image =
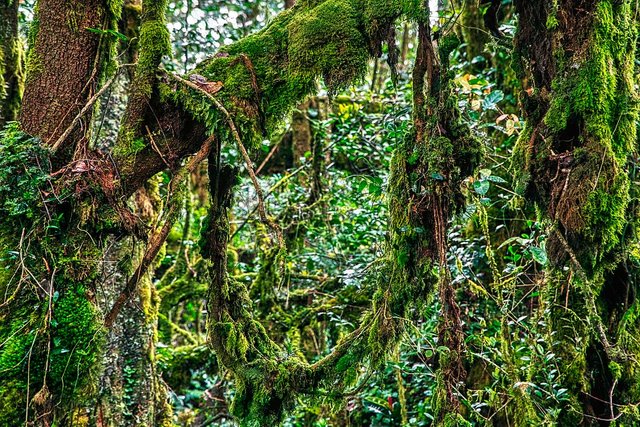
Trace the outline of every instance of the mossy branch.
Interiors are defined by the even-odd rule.
[[[256,193],[258,201],[257,208],[262,222],[266,224],[275,234],[280,248],[284,247],[284,242],[282,236],[282,232],[279,226],[268,215],[265,208],[263,191],[257,179],[256,174],[253,168],[253,163],[243,143],[232,116],[222,103],[215,98],[214,96],[198,85],[163,69],[164,72],[172,78],[185,85],[201,93],[213,103],[224,115],[232,135],[237,145],[238,149],[241,153]],[[252,78],[252,82],[256,78]]]

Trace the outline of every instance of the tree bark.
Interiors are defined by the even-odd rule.
[[[36,33],[33,45],[30,49],[27,61],[27,79],[20,119],[22,129],[28,134],[39,137],[47,145],[53,145],[66,130],[96,90],[105,70],[105,58],[100,55],[101,39],[103,46],[109,44],[107,38],[88,29],[99,30],[106,29],[110,19],[103,0],[77,1],[39,0],[34,24]],[[71,158],[76,144],[83,140],[92,116],[88,113],[80,126],[76,126],[59,151],[60,165]]]

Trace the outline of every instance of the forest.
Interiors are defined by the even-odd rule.
[[[151,427],[498,426],[640,426],[640,155],[639,40],[640,2],[631,0],[0,0],[0,427]]]

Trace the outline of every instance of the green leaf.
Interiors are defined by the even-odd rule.
[[[406,250],[401,250],[397,255],[397,261],[400,266],[403,267],[407,264],[409,258],[407,253]]]
[[[546,252],[544,248],[532,246],[529,250],[534,260],[540,264],[544,266],[548,264],[548,260]]]
[[[490,187],[490,182],[487,180],[478,180],[473,183],[473,186],[476,193],[482,196],[484,196],[489,191]]]
[[[492,172],[491,169],[486,169],[480,169],[479,171],[479,175],[484,179],[485,179],[491,176]]]
[[[495,90],[490,93],[484,98],[482,103],[483,109],[488,110],[492,110],[496,109],[496,104],[504,99],[504,93],[500,90]]]
[[[492,176],[488,176],[487,179],[488,180],[492,182],[499,183],[507,183],[507,181],[499,176],[491,175]]]
[[[382,413],[382,412],[386,413],[390,413],[389,406],[387,400],[374,396],[369,396],[365,398],[363,403],[366,407],[374,412]]]

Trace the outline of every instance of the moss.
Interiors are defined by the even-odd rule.
[[[13,123],[0,133],[0,237],[2,243],[0,285],[4,295],[10,296],[0,310],[0,374],[3,378],[0,401],[16,394],[26,396],[28,388],[32,397],[46,385],[48,390],[44,395],[58,402],[53,418],[63,418],[76,407],[86,403],[94,395],[100,364],[100,353],[104,340],[100,314],[93,302],[100,249],[76,227],[70,227],[71,220],[65,215],[64,183],[54,183],[48,169],[48,152],[40,146],[39,141],[19,131],[19,124]],[[1,409],[0,420],[19,419],[24,422],[26,401],[10,410],[7,406]],[[27,269],[31,273],[26,277],[13,273],[18,267]],[[17,255],[20,246],[29,249],[19,261]],[[57,193],[50,199],[42,199],[53,187]],[[31,417],[36,416],[36,408],[30,408]],[[16,425],[6,421],[5,425]]]
[[[407,5],[408,2],[401,0],[366,0],[364,3],[364,20],[369,39],[371,40],[384,39],[386,36],[385,32],[388,26],[395,25],[396,20],[408,10],[412,10],[411,4]]]
[[[120,19],[122,15],[123,4],[124,0],[107,0],[107,11],[112,20],[116,20],[116,21]]]
[[[447,72],[444,77],[429,105],[438,112],[429,122],[430,133],[422,140],[416,141],[416,132],[410,132],[393,156],[389,188],[389,237],[387,251],[378,273],[380,285],[374,296],[371,310],[364,315],[359,328],[341,338],[332,353],[310,366],[296,349],[294,333],[288,347],[275,344],[260,323],[255,320],[253,303],[246,285],[229,277],[227,273],[228,210],[232,186],[211,189],[212,203],[204,228],[200,246],[203,256],[211,262],[208,330],[209,340],[220,362],[233,372],[237,389],[232,409],[243,425],[268,425],[280,422],[297,397],[320,387],[339,391],[356,380],[364,367],[375,370],[398,344],[406,322],[438,282],[438,263],[432,247],[435,222],[422,200],[442,195],[446,215],[460,206],[459,185],[464,176],[474,169],[482,155],[481,145],[461,122],[455,99],[451,95]],[[301,1],[295,7],[280,14],[263,30],[223,49],[219,54],[202,64],[195,72],[210,82],[222,82],[222,89],[214,95],[231,114],[244,142],[257,141],[264,132],[272,132],[291,107],[311,92],[318,77],[322,77],[332,91],[364,75],[375,26],[386,25],[402,12],[421,17],[425,11],[415,3],[409,10],[398,2],[384,2],[390,9],[377,8],[379,2],[364,4],[358,1],[328,0],[324,1]],[[197,91],[187,88],[162,85],[161,94],[184,108],[224,141],[230,140],[225,116]],[[278,250],[272,248],[264,254],[264,263],[252,290],[254,299],[269,298],[277,278]],[[446,62],[450,48],[460,42],[448,38],[443,53]],[[437,137],[439,126],[446,128],[448,137]],[[209,176],[223,176],[222,171],[213,170],[210,163]]]
[[[82,285],[76,285],[61,294],[54,306],[51,337],[52,345],[50,360],[50,379],[49,388],[57,392],[59,396],[88,395],[98,390],[92,389],[97,383],[100,350],[105,340],[105,332],[101,326],[100,314],[95,306],[87,298],[86,291]],[[72,390],[65,390],[68,386]]]
[[[143,140],[144,131],[141,127],[147,109],[151,102],[153,92],[157,87],[156,76],[163,57],[172,55],[171,45],[169,32],[166,26],[165,12],[167,0],[159,1],[144,0],[142,4],[142,13],[138,44],[139,56],[134,75],[130,88],[130,96],[124,116],[119,131],[118,139],[113,152],[117,161],[124,170],[133,166],[135,159],[135,154],[145,148],[148,143]]]
[[[40,25],[39,14],[38,10],[39,6],[37,3],[34,8],[34,17],[29,26],[27,46],[29,47],[26,58],[26,65],[25,70],[26,80],[25,84],[28,84],[30,80],[34,79],[42,70],[42,64],[41,59],[34,48]]]
[[[370,39],[363,27],[362,5],[356,0],[327,0],[320,2],[301,2],[293,8],[282,12],[262,30],[222,49],[217,55],[206,61],[194,71],[211,82],[222,82],[222,89],[214,95],[230,113],[245,143],[256,143],[264,139],[264,135],[276,131],[289,111],[316,89],[317,78],[322,77],[332,93],[364,76],[370,52],[367,47]],[[227,141],[231,138],[225,116],[213,106],[201,93],[189,88],[179,88],[175,92],[169,87],[163,87],[162,93],[176,102],[207,126],[209,133],[220,135]]]
[[[143,21],[140,28],[140,38],[139,42],[140,50],[140,54],[136,71],[136,79],[140,82],[139,86],[134,83],[136,89],[144,93],[147,97],[151,97],[152,85],[152,80],[155,76],[159,64],[163,56],[171,56],[171,51],[170,36],[164,18],[159,20]],[[158,2],[159,5],[153,7],[160,7],[167,2]]]
[[[7,122],[17,120],[19,114],[22,96],[24,89],[24,49],[21,41],[19,37],[10,37],[6,40],[0,35],[0,70],[0,128]]]
[[[528,58],[535,61],[552,60],[555,73],[549,87],[538,88],[527,100],[529,119],[514,151],[514,166],[525,170],[527,181],[518,186],[518,193],[534,198],[549,231],[546,247],[550,262],[545,291],[545,311],[553,351],[558,359],[559,383],[569,390],[560,410],[563,426],[583,423],[584,396],[595,396],[588,406],[599,406],[598,399],[609,399],[608,390],[615,388],[614,399],[621,404],[620,413],[637,413],[631,408],[640,397],[637,372],[630,360],[638,357],[640,348],[626,338],[638,331],[635,296],[626,302],[630,307],[621,309],[613,296],[626,292],[636,292],[634,274],[623,274],[636,241],[637,213],[633,163],[637,150],[636,124],[638,117],[638,100],[634,79],[634,64],[637,35],[632,2],[604,0],[590,4],[587,19],[573,17],[568,21],[558,19],[566,5],[554,1],[546,20],[547,29],[551,30],[554,52],[549,58]],[[566,35],[569,31],[578,37],[568,44]],[[625,418],[621,423],[636,424],[637,418]]]
[[[345,0],[328,0],[310,10],[297,14],[288,26],[289,37],[288,42],[289,71],[303,78],[313,80],[317,76],[322,76],[330,91],[334,92],[355,80],[364,76],[369,56],[366,46],[366,40],[359,27],[361,16],[356,4]]]
[[[213,263],[211,267],[212,282],[209,311],[215,314],[209,318],[208,332],[212,345],[221,362],[235,374],[237,389],[232,409],[243,425],[265,425],[279,422],[298,396],[324,386],[338,391],[357,380],[362,366],[375,370],[397,346],[408,319],[438,282],[438,269],[433,257],[419,255],[430,250],[433,223],[420,203],[425,195],[419,189],[425,187],[432,192],[441,191],[440,182],[431,176],[441,174],[447,177],[446,191],[453,191],[466,171],[473,168],[481,152],[478,142],[471,138],[467,129],[457,124],[458,112],[447,109],[456,104],[445,97],[442,101],[443,121],[457,140],[435,137],[418,143],[420,148],[415,148],[415,133],[411,131],[393,156],[389,188],[389,243],[382,268],[378,271],[380,285],[373,298],[372,308],[363,318],[359,328],[339,341],[333,353],[313,365],[306,363],[294,346],[288,349],[278,345],[268,337],[263,327],[253,319],[253,308],[245,285],[228,277],[222,266],[226,266],[226,238],[229,228],[225,209],[212,208],[202,246],[204,253]],[[264,282],[255,284],[255,299],[264,294],[262,286],[273,286],[273,269],[276,264],[269,255],[277,254],[277,249],[272,249],[265,254],[265,262],[259,275]],[[215,61],[235,61],[231,56]],[[228,70],[229,62],[217,69]],[[461,164],[455,164],[455,159],[462,159]]]
[[[293,105],[304,98],[314,88],[314,80],[288,74],[287,47],[287,27],[293,16],[293,9],[280,14],[262,31],[244,38],[229,47],[219,56],[207,61],[195,71],[212,82],[221,81],[224,85],[222,89],[216,96],[231,114],[246,143],[257,140],[263,132],[263,127],[272,131]],[[228,141],[230,136],[224,115],[213,107],[207,99],[193,89],[179,88],[177,92],[167,91],[167,95],[172,98],[198,119],[205,123],[210,133],[225,136]],[[253,69],[256,74],[258,88],[253,83]],[[246,62],[241,55],[246,55],[250,63]]]
[[[578,52],[565,51],[561,45],[556,48],[555,57],[559,68],[551,84],[552,93],[543,120],[545,128],[528,125],[520,137],[514,152],[514,167],[525,170],[524,179],[516,186],[519,194],[527,193],[529,176],[534,178],[535,193],[567,233],[571,244],[583,242],[574,249],[583,266],[593,266],[611,256],[620,241],[626,220],[625,215],[630,200],[627,161],[629,153],[634,150],[636,138],[637,97],[633,84],[633,63],[635,44],[635,28],[628,16],[630,8],[628,3],[615,7],[611,2],[600,2],[595,8],[591,35]],[[544,107],[546,98],[541,94],[534,94],[529,101]],[[562,176],[556,176],[559,162],[564,162]],[[568,192],[560,188],[566,181]],[[614,15],[624,17],[614,21]],[[529,121],[538,119],[533,114]],[[561,184],[549,184],[556,181]]]

